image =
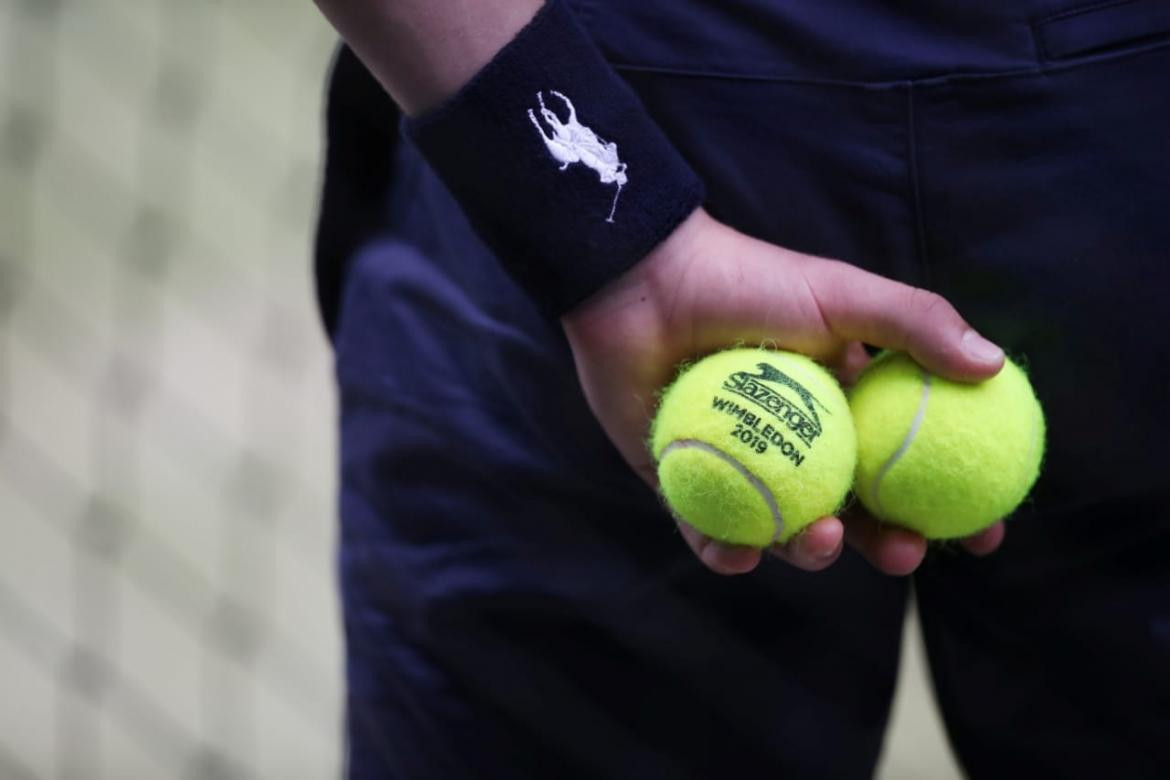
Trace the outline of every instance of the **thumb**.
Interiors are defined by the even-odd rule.
[[[946,299],[936,293],[906,285],[838,261],[816,259],[804,266],[804,274],[829,329],[840,338],[906,352],[927,370],[949,379],[964,381],[978,381],[994,375],[1001,369],[1004,361],[1004,350],[985,339],[966,322]]]

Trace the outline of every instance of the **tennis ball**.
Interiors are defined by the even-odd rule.
[[[850,489],[856,458],[855,435],[845,395],[834,378],[814,361],[799,354],[741,347],[714,354],[686,368],[664,394],[651,430],[650,449],[657,463],[661,490],[675,515],[715,540],[761,548],[776,542],[784,542],[818,518],[835,513]]]
[[[927,372],[904,353],[884,352],[872,361],[850,393],[850,404],[858,438],[856,495],[874,516],[909,528],[932,540],[970,536],[1012,513],[1026,497],[1038,475],[1044,450],[1045,424],[1042,409],[1024,372],[1009,360],[995,377],[977,384],[948,381]]]

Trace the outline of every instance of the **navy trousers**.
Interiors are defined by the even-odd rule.
[[[580,0],[574,6],[600,46],[709,186],[709,212],[740,230],[788,248],[842,260],[944,294],[976,328],[1025,361],[1050,419],[1048,461],[1031,501],[1012,519],[1002,550],[982,560],[940,545],[913,578],[934,682],[953,747],[971,777],[1170,777],[1170,180],[1170,1],[1142,0],[1089,4],[1033,0],[784,1]],[[395,129],[393,108],[349,55],[335,69],[320,257],[323,302],[336,347],[341,409],[340,572],[347,642],[350,778],[556,778],[865,777],[872,774],[886,725],[910,580],[880,576],[851,551],[824,573],[801,573],[773,559],[748,576],[725,578],[707,572],[691,555],[656,498],[625,466],[585,406],[564,336],[510,282],[428,166]]]

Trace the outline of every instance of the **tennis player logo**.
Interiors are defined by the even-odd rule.
[[[560,170],[565,171],[573,164],[580,163],[596,172],[602,184],[616,184],[617,188],[607,222],[613,223],[619,196],[628,179],[626,174],[627,164],[620,160],[616,143],[603,141],[592,129],[579,123],[574,105],[564,94],[550,90],[550,94],[560,99],[568,110],[568,120],[564,121],[545,105],[542,92],[537,93],[542,124],[533,109],[528,109],[528,115],[554,159],[561,164]]]

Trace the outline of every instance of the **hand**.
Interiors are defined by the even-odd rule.
[[[629,464],[651,486],[657,489],[656,467],[645,445],[657,392],[672,380],[679,362],[740,343],[768,345],[809,355],[831,368],[845,384],[851,384],[869,359],[862,343],[906,351],[931,372],[959,381],[977,381],[995,375],[1003,365],[1004,352],[978,335],[941,296],[875,275],[842,262],[800,254],[749,237],[719,223],[699,208],[642,262],[562,318],[585,396],[602,427]],[[881,571],[894,575],[909,574],[922,562],[926,540],[913,532],[880,523],[860,511],[818,520],[783,546],[773,546],[772,553],[810,572],[828,567],[840,554],[847,541]],[[760,550],[715,542],[682,522],[681,533],[697,556],[713,571],[728,574],[750,571],[760,562]],[[992,552],[1004,538],[1002,522],[963,543],[971,553],[982,555]]]

